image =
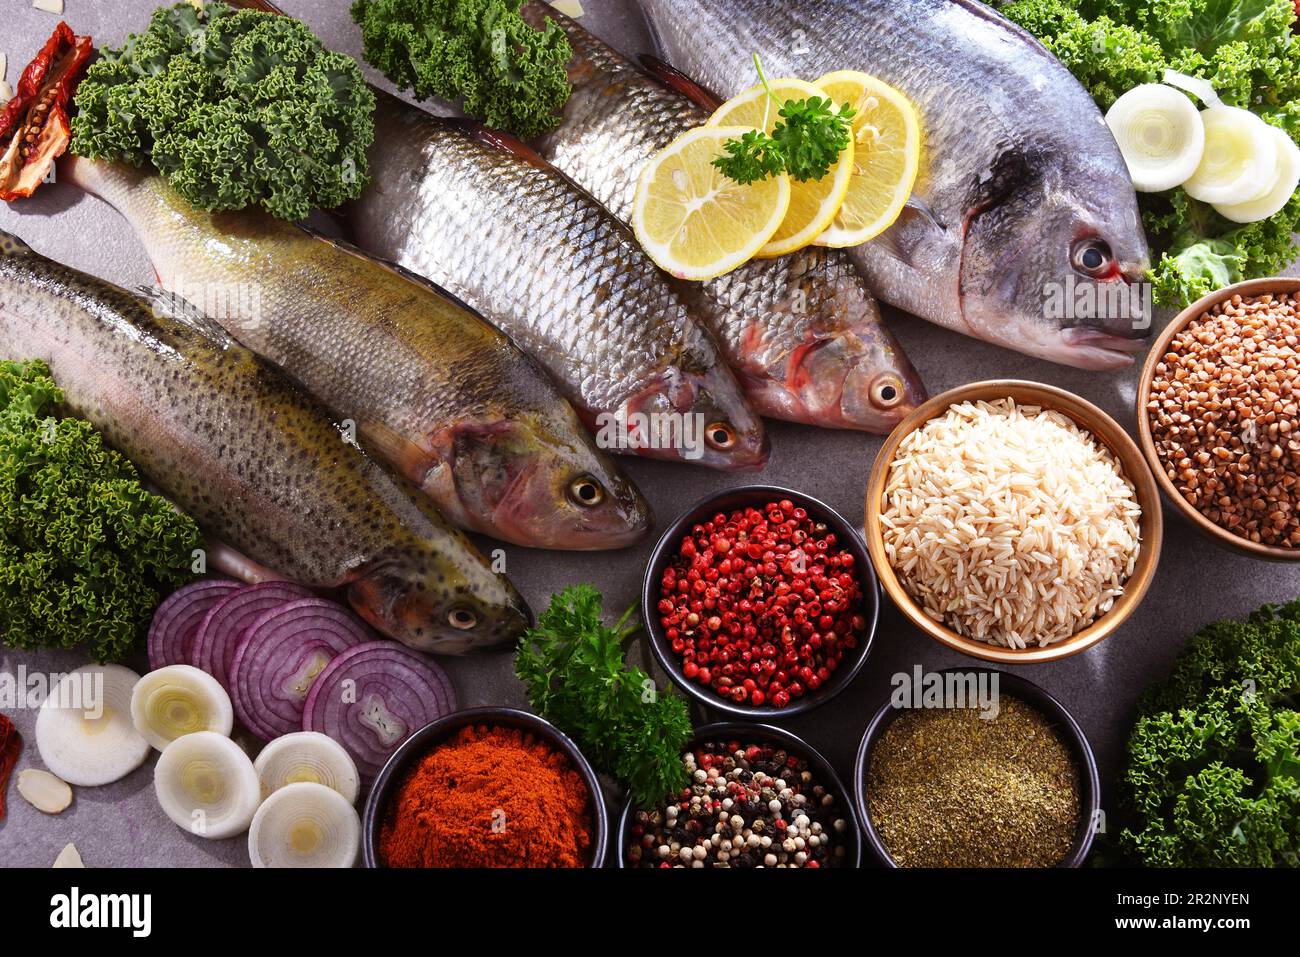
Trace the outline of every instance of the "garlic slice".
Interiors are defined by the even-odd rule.
[[[86,868],[79,851],[71,841],[62,849],[52,865],[55,869],[78,868]]]
[[[19,773],[16,786],[18,792],[28,803],[41,812],[52,815],[60,814],[71,804],[73,796],[71,788],[65,781],[45,770],[28,768]]]

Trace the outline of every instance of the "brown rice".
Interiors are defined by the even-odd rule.
[[[1070,637],[1110,609],[1134,570],[1139,548],[1141,511],[1134,490],[1113,454],[1065,414],[1007,400],[959,403],[906,436],[899,446],[886,481],[881,517],[886,555],[909,594],[929,616],[966,637],[1008,647],[1045,646]]]

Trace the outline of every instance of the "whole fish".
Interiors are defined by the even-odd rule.
[[[164,288],[194,301],[239,342],[278,365],[344,420],[354,421],[362,441],[419,488],[456,524],[520,544],[561,548],[621,547],[641,538],[651,525],[648,507],[638,491],[601,451],[542,369],[478,316],[432,287],[358,253],[258,211],[212,214],[191,207],[154,174],[76,157],[65,159],[60,178],[101,197],[123,214],[141,240]]]
[[[485,315],[550,372],[587,423],[607,438],[603,447],[721,468],[755,468],[765,463],[769,447],[760,417],[751,409],[711,335],[699,326],[669,280],[643,251],[629,229],[520,142],[472,122],[436,117],[377,90],[376,143],[370,154],[373,182],[349,208],[348,217],[361,248],[431,279]]]
[[[704,283],[680,283],[680,288],[716,338],[758,412],[766,416],[824,426],[886,433],[926,397],[917,373],[880,317],[877,303],[845,253],[810,246],[781,258],[752,261],[725,275]],[[561,125],[535,143],[541,154],[593,195],[620,219],[630,223],[637,181],[643,169],[658,152],[687,130],[702,125],[718,104],[708,93],[672,70],[653,77],[545,3],[529,0],[520,11],[538,29],[550,18],[564,28],[574,52],[567,71],[574,92],[564,108]]]
[[[45,258],[0,230],[0,356],[43,360],[49,365],[70,412],[91,422],[148,480],[210,532],[259,563],[309,587],[342,588],[358,613],[381,631],[419,650],[452,653],[513,641],[529,623],[529,610],[506,577],[495,573],[461,533],[402,489],[389,474],[343,437],[326,412],[275,369],[204,321],[174,318],[121,289]]]
[[[655,33],[672,64],[724,95],[733,95],[756,83],[751,54],[758,52],[768,76],[792,75],[811,80],[832,71],[854,69],[874,75],[902,91],[917,107],[922,129],[922,161],[912,200],[898,221],[877,239],[853,249],[853,256],[875,293],[888,302],[952,329],[1050,360],[1093,370],[1130,365],[1150,327],[1150,308],[1140,282],[1150,263],[1133,187],[1116,143],[1092,99],[1070,73],[1034,37],[974,0],[817,0],[641,0]]]

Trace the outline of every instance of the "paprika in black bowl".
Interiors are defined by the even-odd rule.
[[[731,715],[768,720],[805,712],[835,697],[853,680],[867,658],[877,625],[880,601],[877,580],[860,533],[828,505],[806,494],[777,486],[751,485],[720,491],[698,502],[670,525],[652,551],[642,588],[642,611],[653,654],[680,689],[706,706]]]

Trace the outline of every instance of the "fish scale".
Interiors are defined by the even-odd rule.
[[[60,178],[102,197],[125,216],[142,242],[165,289],[246,290],[248,302],[213,316],[234,338],[286,371],[343,419],[354,421],[362,441],[418,486],[456,524],[523,544],[568,548],[617,547],[639,539],[650,527],[649,509],[638,491],[601,451],[543,370],[497,330],[456,301],[411,276],[261,212],[211,213],[190,207],[155,174],[77,157],[65,161]],[[590,481],[600,492],[591,502],[576,500],[570,489]]]
[[[809,247],[781,257],[752,261],[723,276],[703,283],[677,283],[684,297],[710,329],[759,412],[775,418],[886,433],[926,396],[920,379],[891,332],[883,324],[875,299],[845,253],[837,250]],[[535,142],[539,152],[625,222],[631,222],[638,179],[655,155],[679,136],[705,123],[711,113],[680,91],[689,89],[699,102],[709,97],[683,77],[673,77],[677,90],[655,78],[545,3],[530,0],[520,10],[527,21],[540,28],[549,17],[564,29],[574,53],[567,69],[573,91],[558,127]]]
[[[922,128],[922,158],[912,198],[902,215],[882,236],[849,251],[874,292],[885,301],[948,328],[1033,355],[1084,368],[1115,368],[1130,364],[1150,328],[1150,304],[1128,293],[1144,279],[1150,257],[1124,161],[1095,103],[1074,77],[1033,37],[976,0],[850,0],[640,0],[653,31],[672,64],[727,97],[754,85],[753,53],[759,53],[768,76],[793,75],[812,80],[832,71],[857,70],[876,76],[904,93],[917,108]],[[1131,306],[1083,314],[1051,314],[1046,306],[1055,292],[1089,286],[1123,294]],[[1091,271],[1080,266],[1080,251],[1091,246],[1105,252],[1103,266]]]
[[[640,454],[729,468],[757,466],[766,460],[767,444],[761,421],[750,407],[710,334],[701,327],[674,285],[643,252],[630,231],[587,194],[518,141],[470,122],[434,116],[380,93],[376,114],[377,146],[370,155],[373,183],[346,211],[360,246],[432,280],[480,311],[551,372],[588,424],[597,427],[641,412],[699,414],[709,438],[697,459],[679,447],[633,449]]]
[[[507,579],[494,573],[463,535],[410,496],[379,466],[343,438],[327,413],[274,369],[214,327],[170,317],[123,290],[42,257],[15,238],[0,231],[0,355],[46,361],[71,413],[88,420],[158,488],[209,532],[262,565],[312,588],[345,588],[356,611],[382,631],[424,651],[458,652],[512,640],[527,625],[528,609]],[[452,609],[471,610],[477,621],[472,629],[453,628],[447,618]]]

